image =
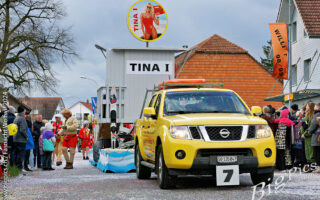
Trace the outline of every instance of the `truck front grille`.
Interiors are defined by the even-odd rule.
[[[249,128],[247,138],[250,139],[255,138],[255,126],[249,126]]]
[[[201,139],[201,136],[199,131],[197,127],[189,127],[190,132],[193,139]]]
[[[242,132],[243,128],[242,126],[206,126],[205,128],[209,137],[211,141],[225,141],[236,140],[240,140],[242,136]]]

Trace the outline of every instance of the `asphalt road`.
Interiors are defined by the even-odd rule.
[[[158,199],[166,199],[170,200],[175,199],[233,199],[240,200],[253,199],[253,190],[251,180],[249,175],[241,175],[240,179],[241,181],[240,186],[217,187],[214,180],[208,177],[186,177],[179,179],[177,189],[167,190],[162,190],[158,187],[155,175],[149,180],[137,180],[135,173],[120,174],[106,173],[101,172],[86,161],[81,160],[81,156],[78,152],[73,170],[64,170],[62,166],[56,167],[56,171],[46,171],[36,170],[24,176],[22,175],[11,180],[9,184],[9,199],[19,199],[23,200],[34,199],[73,199],[92,199],[96,200],[101,199],[147,200]],[[270,188],[264,188],[264,196],[258,187],[254,199],[272,199],[276,200],[293,199],[320,199],[320,173],[295,173],[291,175],[291,180],[289,180],[289,174],[277,172],[273,183]]]

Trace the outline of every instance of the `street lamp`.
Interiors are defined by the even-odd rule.
[[[96,48],[101,51],[104,57],[106,58],[105,52],[108,51],[106,49],[97,44],[95,44],[95,48]]]
[[[96,84],[97,87],[99,87],[98,83],[93,79],[83,76],[80,76],[81,79],[86,79],[92,81]]]

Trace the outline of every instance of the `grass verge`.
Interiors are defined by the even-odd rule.
[[[8,165],[8,173],[9,177],[14,177],[18,176],[21,172],[16,166],[12,166]]]

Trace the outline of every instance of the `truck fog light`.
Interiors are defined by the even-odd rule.
[[[264,155],[267,157],[271,157],[272,153],[271,149],[267,148],[266,150],[265,148]]]
[[[186,155],[185,151],[181,150],[178,150],[178,152],[177,150],[175,154],[176,158],[180,159],[184,159]]]

